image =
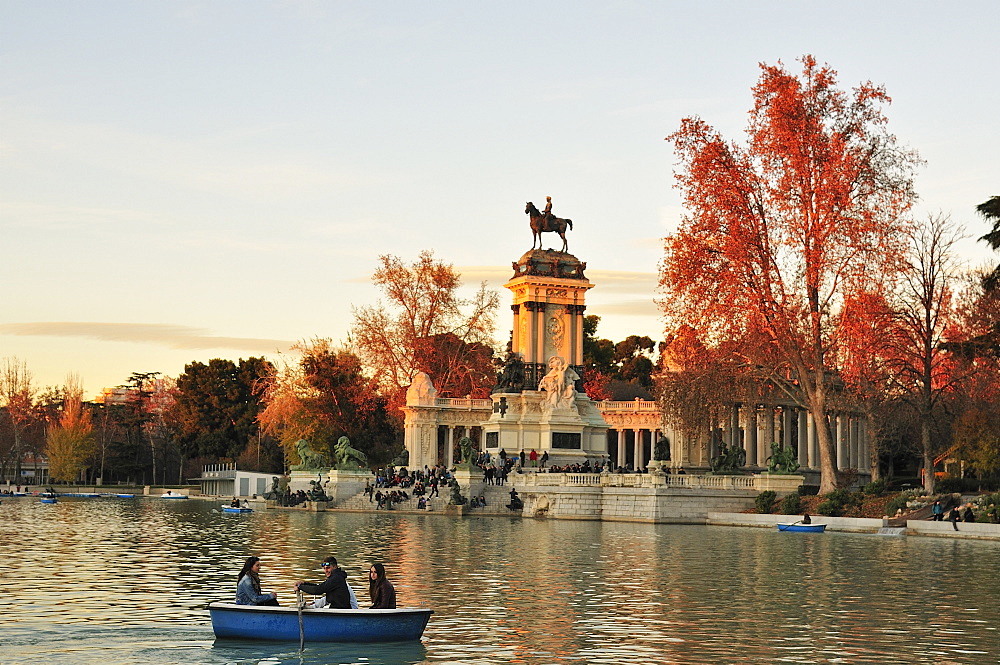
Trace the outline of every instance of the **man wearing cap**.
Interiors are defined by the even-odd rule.
[[[317,585],[303,581],[296,582],[294,586],[306,593],[314,595],[326,595],[327,607],[335,609],[351,609],[350,593],[346,579],[346,573],[338,567],[336,557],[328,556],[321,565],[326,576],[325,580]]]

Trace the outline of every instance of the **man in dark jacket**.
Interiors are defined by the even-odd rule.
[[[347,584],[345,572],[338,567],[336,557],[328,556],[321,564],[327,579],[318,584],[301,581],[295,583],[295,588],[312,595],[326,595],[327,607],[335,609],[351,609],[350,594]]]

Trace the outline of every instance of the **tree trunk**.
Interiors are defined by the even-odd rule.
[[[865,434],[869,444],[870,467],[871,481],[873,482],[881,479],[881,473],[879,463],[880,458],[877,437],[873,434],[876,432],[874,415],[871,411],[866,414],[866,430]]]
[[[932,451],[930,414],[921,414],[920,421],[922,452],[923,456],[924,488],[929,494],[933,494],[935,490],[934,461]]]

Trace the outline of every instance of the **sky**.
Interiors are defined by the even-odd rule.
[[[656,2],[280,1],[145,2],[0,0],[0,358],[23,360],[39,387],[60,385],[76,373],[89,396],[125,382],[133,371],[178,376],[189,362],[285,354],[294,341],[318,337],[346,341],[354,307],[374,304],[380,296],[369,280],[381,254],[413,261],[426,248],[461,272],[469,294],[483,280],[502,293],[497,342],[508,339],[511,264],[532,246],[524,202],[553,198],[553,213],[574,220],[568,250],[589,266],[588,314],[601,316],[598,335],[617,341],[631,334],[664,337],[654,298],[662,242],[683,213],[673,179],[676,158],[666,138],[686,116],[698,115],[731,139],[741,140],[761,62],[799,69],[796,59],[807,53],[834,67],[845,90],[869,80],[887,86],[889,129],[927,162],[918,172],[916,216],[946,213],[971,236],[961,247],[963,258],[975,266],[995,257],[977,238],[988,230],[973,208],[1000,191],[1000,41],[1000,2]]]

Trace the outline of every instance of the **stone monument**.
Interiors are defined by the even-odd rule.
[[[507,360],[492,396],[494,407],[491,417],[483,424],[485,449],[497,454],[501,447],[510,453],[534,449],[539,455],[548,451],[550,464],[561,465],[595,459],[607,455],[607,424],[585,392],[583,386],[583,325],[586,292],[594,286],[585,276],[586,264],[567,252],[564,231],[572,228],[572,221],[553,217],[549,198],[545,213],[539,213],[530,202],[526,211],[532,218],[532,230],[539,245],[542,231],[556,231],[563,240],[563,251],[532,248],[513,263],[513,274],[505,286],[513,294],[513,327]]]

